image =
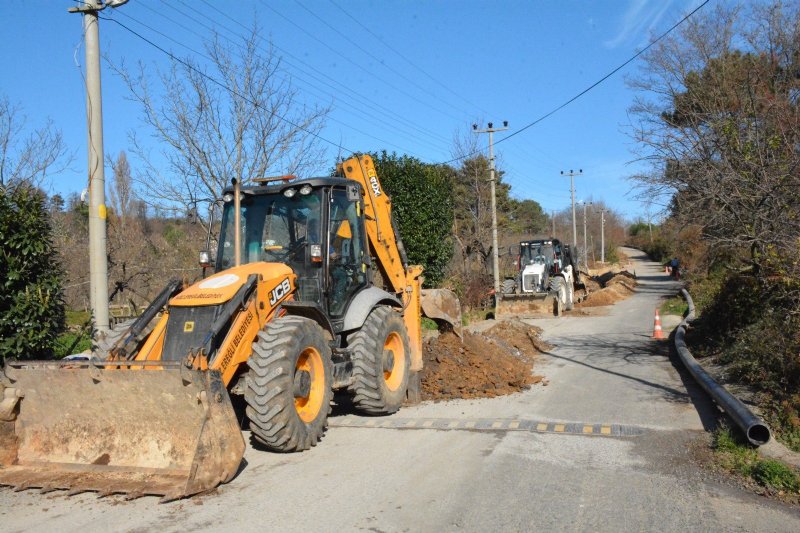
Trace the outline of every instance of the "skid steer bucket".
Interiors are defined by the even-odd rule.
[[[499,319],[504,318],[536,318],[552,316],[557,313],[555,307],[556,299],[551,293],[534,293],[532,294],[516,294],[504,295],[496,301],[495,317]]]
[[[462,319],[460,301],[454,292],[448,289],[422,289],[421,294],[420,303],[423,315],[435,321],[439,324],[446,323],[460,338],[462,327]]]
[[[72,492],[96,491],[102,494],[124,493],[131,497],[159,494],[166,501],[208,490],[231,479],[237,472],[246,447],[227,392],[217,371],[192,370],[179,363],[157,362],[6,362],[0,392],[0,483],[18,488],[66,489]]]

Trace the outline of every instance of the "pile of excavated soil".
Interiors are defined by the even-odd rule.
[[[424,367],[421,374],[422,400],[442,400],[493,397],[515,393],[543,380],[542,376],[533,375],[532,371],[535,355],[541,351],[547,350],[551,347],[539,339],[539,329],[520,322],[502,321],[482,334],[464,332],[462,340],[452,333],[445,333],[434,338],[427,338],[423,345]]]
[[[590,290],[585,300],[577,304],[576,307],[593,307],[610,305],[626,298],[633,294],[635,286],[637,285],[634,275],[626,271],[616,272],[610,271],[594,278],[592,281],[602,287],[598,290]],[[587,279],[587,288],[590,281]]]

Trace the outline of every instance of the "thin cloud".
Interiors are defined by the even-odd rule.
[[[674,0],[632,0],[625,14],[619,31],[616,36],[608,40],[603,43],[606,48],[612,49],[623,44],[628,42],[634,38],[641,39],[643,36],[646,40],[650,33],[657,25]]]

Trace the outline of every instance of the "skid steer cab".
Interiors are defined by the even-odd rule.
[[[417,396],[422,365],[420,315],[429,301],[433,317],[458,326],[458,302],[450,291],[421,292],[422,267],[407,264],[400,236],[395,232],[388,195],[383,191],[369,156],[357,156],[340,164],[338,177],[302,179],[291,177],[257,180],[255,186],[234,186],[223,191],[222,223],[213,274],[187,287],[175,282],[168,285],[102,360],[59,362],[10,362],[5,367],[0,386],[0,485],[163,495],[171,499],[207,490],[235,476],[245,448],[233,403],[242,404],[255,445],[277,452],[303,451],[317,444],[324,432],[334,389],[348,393],[355,408],[368,415],[389,415]]]

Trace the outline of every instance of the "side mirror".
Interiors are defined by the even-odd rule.
[[[199,263],[201,267],[206,268],[211,266],[211,260],[210,255],[211,257],[210,251],[206,250],[202,250],[199,254]]]

